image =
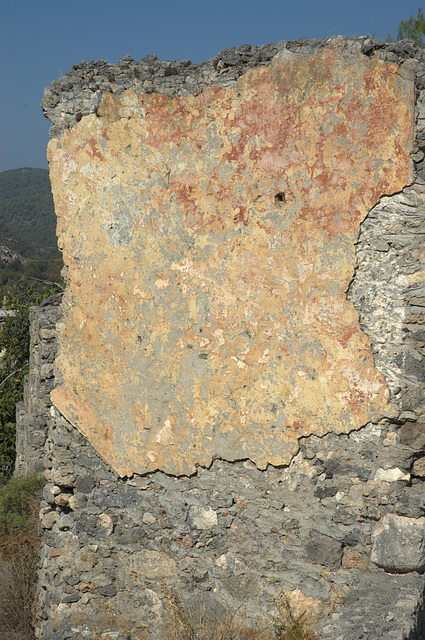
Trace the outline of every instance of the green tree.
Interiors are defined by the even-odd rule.
[[[417,16],[412,16],[406,20],[402,20],[398,28],[397,40],[402,40],[404,39],[413,40],[417,46],[422,47],[424,46],[425,30],[425,18],[423,14],[422,9],[418,8]],[[389,34],[386,41],[390,42],[395,41]]]

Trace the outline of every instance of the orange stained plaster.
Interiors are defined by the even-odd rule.
[[[392,64],[350,53],[334,43],[314,57],[280,54],[270,66],[247,72],[233,88],[211,87],[197,95],[173,98],[126,91],[118,97],[105,94],[97,114],[84,117],[73,129],[49,143],[48,156],[58,222],[58,235],[68,273],[58,364],[64,382],[51,394],[56,407],[84,434],[107,462],[122,476],[161,469],[172,474],[189,474],[214,459],[250,459],[260,466],[287,464],[298,448],[298,437],[351,431],[390,412],[387,386],[371,358],[369,342],[360,329],[358,315],[345,296],[356,265],[355,246],[360,224],[381,195],[397,192],[411,181],[410,153],[413,133],[413,82],[409,73]]]

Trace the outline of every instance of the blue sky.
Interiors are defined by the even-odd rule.
[[[45,159],[49,125],[43,116],[40,105],[44,87],[68,71],[73,64],[85,60],[105,59],[116,63],[128,53],[137,60],[152,52],[162,59],[190,59],[195,63],[213,57],[222,49],[246,43],[255,44],[300,38],[320,38],[339,34],[351,36],[372,34],[384,40],[389,32],[395,36],[400,21],[418,13],[419,0],[218,0],[0,0],[0,171],[26,166],[48,168]]]

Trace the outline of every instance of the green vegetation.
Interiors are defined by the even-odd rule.
[[[38,251],[43,250],[52,256],[58,257],[55,229],[56,221],[48,171],[44,169],[28,168],[23,168],[0,173],[0,219],[4,222],[9,233],[18,238],[29,247]]]
[[[34,473],[21,477],[13,477],[5,484],[0,489],[0,532],[1,540],[0,549],[4,548],[4,541],[14,530],[18,529],[22,532],[27,532],[33,527],[33,517],[35,497],[43,483],[43,477],[39,474]]]
[[[13,471],[15,458],[15,420],[16,404],[23,398],[23,381],[28,369],[29,345],[29,308],[37,305],[47,296],[61,289],[60,271],[62,264],[56,241],[55,228],[55,216],[48,170],[25,168],[0,173],[0,296],[2,309],[13,311],[0,325],[0,478],[10,476]]]
[[[3,265],[0,260],[0,300],[3,301],[4,297],[8,295],[8,291],[23,281],[31,282],[34,290],[40,294],[53,284],[59,284],[61,281],[61,274],[62,264],[61,259],[53,260],[46,258],[37,259],[22,263],[19,259],[10,264]]]
[[[425,19],[422,11],[419,7],[416,17],[412,16],[407,20],[401,21],[398,31],[398,40],[407,39],[413,40],[420,47],[424,46],[425,26]]]
[[[422,9],[418,8],[418,12],[416,16],[411,16],[406,20],[401,21],[399,27],[398,26],[397,40],[402,40],[404,39],[413,40],[417,46],[422,47],[424,46],[425,30],[425,18],[423,14]],[[386,41],[393,42],[394,40],[389,34]]]
[[[23,276],[60,283],[60,271],[62,267],[61,257],[57,247],[55,228],[56,222],[49,178],[47,170],[26,168],[0,172],[0,299],[6,294],[9,288],[18,282]],[[42,293],[43,285],[37,285],[37,290]]]
[[[37,306],[46,297],[61,290],[59,285],[46,289],[40,294],[35,286],[20,283],[9,289],[3,303],[3,308],[13,312],[5,318],[0,327],[0,353],[2,354],[0,364],[0,476],[10,476],[13,471],[15,461],[16,403],[23,399],[23,388],[24,378],[28,371],[29,347],[30,343],[29,326],[29,311],[31,306]]]

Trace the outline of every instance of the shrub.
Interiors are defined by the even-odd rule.
[[[41,475],[33,473],[22,477],[13,477],[5,484],[0,489],[0,533],[2,541],[0,544],[0,550],[3,550],[3,546],[10,536],[13,530],[18,530],[24,533],[28,533],[32,531],[36,497],[37,492],[41,488],[43,480]]]

